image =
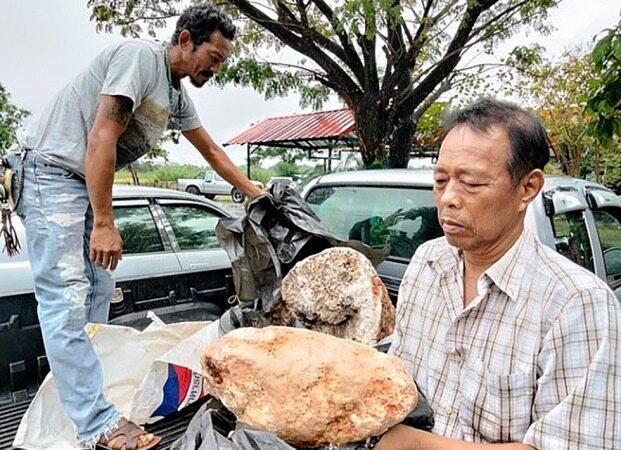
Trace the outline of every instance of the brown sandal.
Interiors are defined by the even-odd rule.
[[[122,418],[119,423],[118,427],[110,433],[105,435],[100,438],[96,446],[97,449],[112,450],[147,450],[153,448],[161,441],[161,437],[155,436],[148,444],[138,448],[139,437],[148,433],[140,427],[124,418]]]

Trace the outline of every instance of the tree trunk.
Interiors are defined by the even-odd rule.
[[[400,118],[393,133],[392,139],[390,145],[388,160],[388,168],[407,168],[410,156],[412,145],[412,137],[415,130],[415,125],[412,120],[412,113],[407,118]]]
[[[356,132],[358,136],[360,150],[363,163],[366,168],[379,163],[383,166],[386,166],[385,143],[385,133],[386,125],[384,119],[382,103],[378,95],[372,95],[366,94],[364,97],[353,103],[353,112],[356,124]]]
[[[388,158],[388,168],[406,168],[408,164],[412,145],[412,137],[415,130],[415,125],[413,121],[413,117],[416,106],[413,96],[408,96],[397,108],[398,113],[394,116],[391,124],[389,124],[392,133]],[[401,93],[411,91],[412,77],[411,69],[404,65],[398,65],[401,67],[398,74],[397,92]]]
[[[129,166],[128,167],[132,176],[133,184],[136,185],[140,185],[140,182],[136,168],[132,165],[134,164],[129,164]]]

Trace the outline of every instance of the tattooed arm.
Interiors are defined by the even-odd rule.
[[[86,184],[94,216],[94,221],[90,244],[90,257],[98,265],[106,269],[114,270],[122,256],[122,241],[119,233],[115,226],[112,205],[112,189],[116,160],[116,148],[118,139],[126,129],[131,116],[133,103],[128,97],[102,95],[93,124],[88,136],[85,168]]]

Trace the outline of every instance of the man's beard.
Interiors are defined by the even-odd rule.
[[[200,80],[193,77],[190,77],[191,84],[196,87],[199,88],[201,87],[213,78],[213,72],[209,71],[204,71],[199,74],[201,75],[208,74],[210,75],[206,77],[202,77]]]

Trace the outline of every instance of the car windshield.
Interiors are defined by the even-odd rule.
[[[438,222],[432,191],[428,189],[408,187],[342,186],[325,186],[313,189],[308,195],[306,201],[319,217],[326,228],[341,239],[357,239],[375,248],[382,248],[389,245],[391,257],[409,259],[420,244],[428,240],[442,236],[442,230]]]

